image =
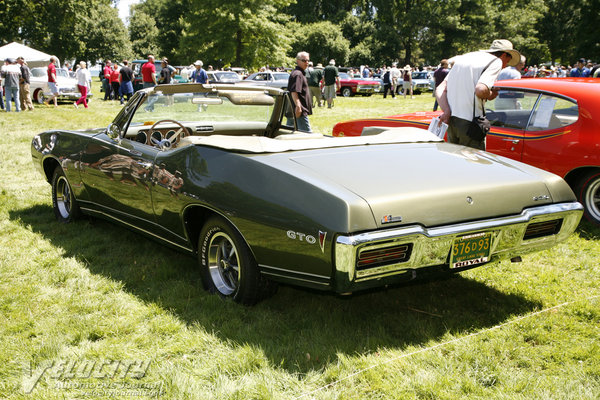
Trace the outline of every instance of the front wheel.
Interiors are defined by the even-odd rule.
[[[52,198],[53,208],[56,218],[63,223],[69,223],[80,216],[81,213],[68,181],[62,169],[60,167],[55,169],[52,181]]]
[[[347,87],[343,87],[341,90],[341,95],[344,97],[351,97],[353,94],[351,88]]]
[[[207,221],[202,230],[199,239],[199,260],[202,278],[205,288],[212,293],[216,293],[225,298],[231,298],[236,302],[243,304],[250,305],[257,303],[269,293],[270,282],[261,276],[256,262],[243,238],[227,221],[219,217],[213,217]]]
[[[37,89],[34,93],[33,97],[35,101],[39,104],[43,104],[45,100],[44,94],[42,89]]]
[[[585,211],[585,217],[593,223],[599,225],[600,225],[600,171],[592,171],[581,178],[578,183],[575,189],[576,194],[579,200],[583,204]]]

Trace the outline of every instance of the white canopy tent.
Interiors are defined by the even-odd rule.
[[[27,63],[31,68],[45,66],[47,65],[51,56],[47,54],[16,42],[12,42],[4,46],[0,47],[0,60],[3,61],[7,58],[12,58],[23,57]]]

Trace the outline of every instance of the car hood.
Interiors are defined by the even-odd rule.
[[[547,184],[560,178],[535,168],[481,151],[445,143],[417,143],[335,149],[327,151],[290,155],[292,161],[319,173],[322,178],[342,186],[368,203],[378,227],[387,227],[396,224],[421,224],[427,226],[441,225],[464,221],[518,214],[527,207],[552,203],[552,193]]]

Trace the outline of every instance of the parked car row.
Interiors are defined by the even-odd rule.
[[[435,81],[433,77],[433,71],[415,71],[411,73],[412,81],[413,94],[420,94],[424,92],[433,91],[435,88]],[[403,82],[402,75],[397,83],[396,90],[396,94],[403,94]],[[379,77],[369,78],[380,83],[381,87],[379,91],[382,94],[384,89],[383,81],[380,76]]]

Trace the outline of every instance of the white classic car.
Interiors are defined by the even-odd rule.
[[[30,89],[33,100],[41,104],[48,98],[52,96],[48,86],[47,67],[37,67],[31,69]],[[69,73],[66,69],[58,68],[56,69],[57,83],[59,94],[58,101],[74,101],[80,98],[81,95],[77,86],[77,79],[69,77]],[[87,95],[88,99],[93,96],[90,91]]]

